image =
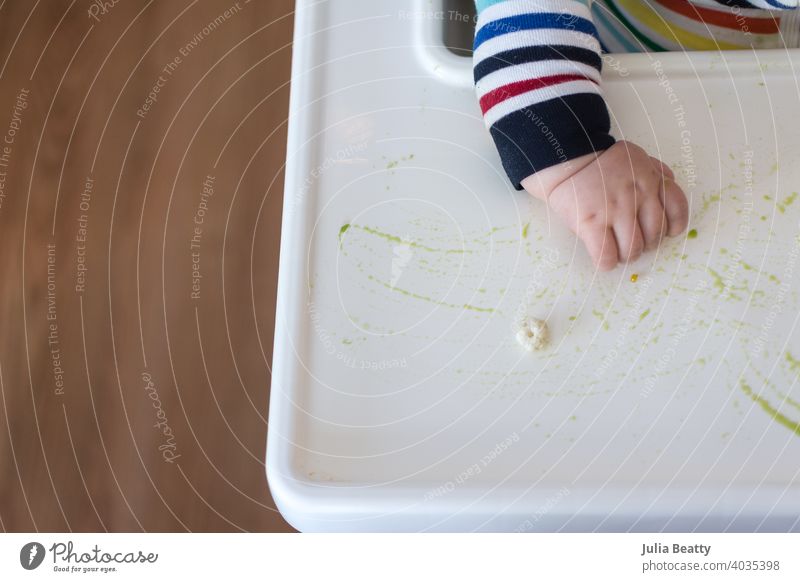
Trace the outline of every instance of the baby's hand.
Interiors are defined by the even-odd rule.
[[[611,270],[621,261],[634,261],[646,250],[656,247],[664,235],[675,236],[681,233],[688,225],[688,202],[682,190],[675,182],[672,170],[656,158],[649,156],[641,147],[629,142],[621,141],[599,154],[590,154],[540,171],[524,180],[522,184],[527,191],[546,202],[549,206],[583,242],[599,270]]]

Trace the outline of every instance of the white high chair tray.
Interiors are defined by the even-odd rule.
[[[798,52],[617,55],[605,65],[605,89],[618,137],[633,140],[674,166],[690,200],[691,234],[672,239],[634,264],[598,274],[579,242],[536,201],[510,187],[482,121],[472,88],[470,61],[443,48],[437,0],[401,3],[391,0],[298,1],[267,463],[269,485],[279,508],[289,523],[304,531],[590,531],[594,530],[781,531],[800,530],[800,340],[797,284],[800,270],[800,136]],[[515,342],[513,323],[522,310],[548,321],[552,344],[541,352],[527,353]]]

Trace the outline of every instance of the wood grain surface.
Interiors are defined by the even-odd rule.
[[[289,88],[294,3],[290,0],[0,0],[0,525],[4,531],[289,531],[270,498],[264,467]]]

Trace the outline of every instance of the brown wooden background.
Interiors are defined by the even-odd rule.
[[[293,0],[120,0],[103,10],[88,0],[0,0],[0,155],[12,129],[0,214],[0,522],[3,530],[78,531],[284,531],[290,529],[276,511],[266,484],[264,465],[291,55]],[[213,196],[208,197],[195,266],[190,245],[206,176],[213,176]],[[77,289],[81,227],[86,231],[85,290]],[[161,86],[150,111],[137,115],[161,77]],[[202,275],[199,298],[191,297],[194,270]],[[83,195],[87,177],[94,181],[87,205]],[[23,89],[28,91],[24,110],[16,102]],[[63,394],[56,384],[63,375]]]

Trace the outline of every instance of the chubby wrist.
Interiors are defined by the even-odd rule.
[[[595,160],[603,152],[592,152],[558,164],[542,169],[522,180],[521,184],[524,189],[536,198],[546,202],[551,194],[558,186],[578,173]]]

